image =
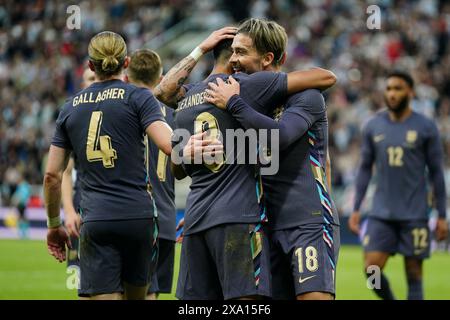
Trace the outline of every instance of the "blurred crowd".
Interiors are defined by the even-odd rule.
[[[211,28],[211,17],[225,17],[230,24],[248,17],[263,17],[275,20],[285,27],[289,36],[287,70],[319,66],[332,70],[338,77],[338,84],[326,93],[330,126],[330,146],[333,174],[333,183],[343,212],[349,211],[353,182],[358,164],[361,127],[373,113],[384,107],[383,93],[385,74],[394,69],[410,70],[416,82],[416,96],[413,102],[413,108],[436,120],[442,135],[448,188],[450,190],[450,4],[441,0],[392,1],[322,0],[238,0],[200,0],[142,1],[107,0],[79,2],[81,13],[81,30],[66,29],[67,8],[70,3],[63,1],[0,1],[0,181],[1,191],[0,204],[7,205],[17,185],[25,178],[31,185],[41,185],[42,171],[58,111],[64,100],[78,90],[82,71],[85,66],[88,41],[92,35],[102,30],[110,30],[121,33],[127,40],[130,52],[141,47],[186,19],[205,21],[205,28]],[[366,10],[371,3],[380,7],[381,29],[369,29],[366,22],[370,15]],[[173,55],[161,55],[166,71],[182,56]],[[202,62],[191,80],[198,80],[209,71],[210,65]]]
[[[194,5],[189,1],[82,1],[78,3],[80,10],[81,30],[69,30],[65,24],[70,15],[66,9],[74,2],[60,1],[10,1],[0,1],[0,186],[0,204],[9,205],[16,189],[23,179],[33,185],[39,186],[42,182],[46,156],[54,129],[54,125],[59,109],[67,98],[79,90],[82,72],[87,65],[86,58],[88,42],[95,33],[104,30],[111,30],[122,34],[127,40],[130,51],[141,47],[152,38],[170,28],[186,17],[184,9]],[[39,188],[35,188],[35,193],[39,192]]]

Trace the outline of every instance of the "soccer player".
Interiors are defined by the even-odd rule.
[[[157,244],[154,202],[149,190],[144,155],[144,134],[148,135],[165,154],[170,154],[172,131],[164,120],[159,104],[149,90],[124,83],[121,79],[123,69],[128,67],[129,59],[125,42],[120,35],[107,31],[94,35],[89,44],[89,68],[94,70],[98,81],[66,101],[57,119],[55,134],[50,149],[44,181],[44,189],[48,226],[47,243],[49,252],[60,262],[65,261],[66,245],[70,246],[68,235],[61,223],[59,214],[61,198],[61,177],[72,149],[82,175],[80,211],[82,223],[80,237],[80,294],[89,296],[93,299],[120,299],[123,291],[125,299],[145,299],[157,257]]]
[[[234,157],[234,164],[225,163],[225,155],[222,162],[212,164],[194,165],[185,164],[184,168],[192,180],[186,206],[184,232],[177,295],[179,299],[249,299],[271,295],[270,264],[268,241],[263,225],[266,220],[266,213],[262,203],[262,192],[257,167],[249,164],[235,164],[238,153],[245,150],[224,150]],[[242,128],[229,114],[206,102],[204,98],[208,83],[219,77],[225,80],[232,71],[228,62],[231,55],[230,41],[225,41],[234,37],[236,28],[226,27],[213,33],[204,41],[187,57],[170,70],[155,90],[155,96],[167,104],[176,106],[175,121],[176,128],[186,128],[192,134],[207,131],[210,138],[221,138],[225,147],[227,138],[226,131]],[[251,75],[241,74],[239,79],[242,88],[241,95],[264,111],[281,104],[289,94],[314,86],[330,85],[330,72],[318,69],[287,74],[281,73],[264,72]],[[201,56],[214,48],[215,65],[209,77],[203,81],[186,88],[182,86],[187,77]]]
[[[157,145],[149,140],[149,151],[147,155],[147,163],[152,191],[157,209],[159,233],[158,256],[156,271],[150,287],[147,299],[151,300],[155,300],[159,293],[170,293],[172,289],[174,266],[176,231],[176,214],[174,184],[174,177],[170,169],[170,159],[165,153],[158,149]],[[154,87],[160,82],[162,75],[162,65],[160,57],[156,52],[147,49],[138,50],[132,54],[128,69],[127,78],[130,83],[143,88],[153,91]],[[167,107],[161,103],[160,108],[168,124],[173,128],[173,109]]]
[[[67,255],[67,266],[70,267],[75,266],[79,268],[79,259],[78,255],[79,249],[79,232],[81,220],[78,210],[81,196],[80,191],[80,186],[81,180],[77,173],[77,166],[73,157],[71,157],[63,174],[61,190],[62,194],[62,200],[65,217],[64,224],[68,232],[72,246]],[[87,67],[83,72],[82,79],[81,88],[84,89],[88,87],[95,82],[95,73]]]
[[[402,72],[394,72],[388,75],[384,95],[387,110],[380,111],[366,124],[363,132],[361,154],[361,163],[356,180],[356,193],[353,213],[349,221],[349,227],[356,234],[362,233],[365,269],[366,274],[369,266],[378,266],[382,271],[390,255],[397,253],[403,254],[408,287],[408,299],[423,299],[422,272],[422,262],[430,255],[430,233],[428,228],[427,181],[427,169],[432,185],[439,217],[436,232],[437,240],[446,239],[448,232],[446,217],[446,196],[443,169],[443,158],[441,142],[437,128],[433,121],[412,110],[410,103],[414,93],[414,82],[409,74]],[[360,229],[360,207],[371,178],[374,164],[377,172],[377,187],[370,213],[365,227]],[[373,289],[380,298],[387,300],[395,299],[385,275],[381,273],[381,287]]]
[[[285,299],[314,300],[333,299],[335,292],[335,273],[339,247],[339,222],[337,210],[330,195],[326,171],[328,143],[328,123],[324,98],[318,89],[309,89],[290,96],[283,106],[274,110],[270,117],[257,112],[239,96],[239,84],[230,76],[228,84],[218,79],[218,84],[211,83],[206,100],[216,104],[220,108],[228,110],[244,128],[265,129],[279,129],[280,159],[280,168],[278,174],[263,176],[270,230],[272,271],[274,299]],[[230,62],[235,71],[251,73],[262,70],[279,71],[286,58],[285,52],[287,36],[283,27],[273,21],[257,19],[248,19],[241,24],[232,45],[233,53]],[[270,63],[264,64],[267,58]]]

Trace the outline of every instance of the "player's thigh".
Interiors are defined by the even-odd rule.
[[[268,237],[261,224],[225,224],[209,229],[206,234],[207,243],[215,263],[222,288],[224,299],[239,299],[249,297],[253,298],[260,297],[270,297],[272,293],[271,286],[270,261],[270,253]]]
[[[144,300],[147,298],[148,286],[149,285],[139,286],[135,286],[130,284],[125,281],[123,283],[124,290],[123,299],[126,300]]]
[[[368,252],[364,252],[364,270],[367,274],[371,274],[373,272],[371,268],[376,267],[382,269],[385,267],[387,261],[391,255],[391,253],[384,252],[378,251],[372,251]]]
[[[411,221],[400,222],[400,237],[399,252],[406,257],[409,258],[421,260],[428,258],[430,255],[430,249],[431,235],[428,224],[427,220],[416,220]]]
[[[216,266],[208,247],[204,236],[205,232],[197,232],[199,233],[185,235],[182,242],[179,272],[176,294],[176,298],[183,300],[222,300],[223,296],[220,281],[218,277]]]
[[[336,226],[329,224],[310,224],[283,230],[285,234],[283,246],[291,261],[291,271],[292,279],[295,289],[295,296],[299,296],[314,292],[323,293],[334,296],[335,292],[335,279],[336,261],[339,243],[339,233]]]
[[[170,293],[172,290],[173,277],[174,267],[175,245],[175,241],[159,238],[159,252],[157,265],[155,274],[153,278],[154,280],[156,277],[156,281],[152,280],[151,286],[149,289],[149,293]]]
[[[297,300],[333,300],[335,299],[335,295],[332,294],[327,292],[309,292],[297,296]]]
[[[81,227],[79,257],[80,255],[80,285],[79,296],[90,297],[96,295],[119,293],[123,291],[121,280],[121,267],[122,261],[119,248],[115,244],[111,221],[95,221],[83,223]]]
[[[120,240],[120,247],[122,259],[122,280],[130,288],[134,291],[141,291],[136,288],[147,288],[151,281],[152,276],[156,268],[158,239],[155,233],[157,229],[156,223],[156,219],[151,218],[147,219],[142,219],[123,221],[121,227],[117,232],[117,236]]]
[[[80,297],[80,300],[122,300],[123,298],[123,297],[122,293],[114,293],[110,294],[102,294],[91,296],[90,298]]]
[[[398,251],[399,237],[399,232],[396,223],[384,220],[369,217],[365,222],[364,232],[362,235],[362,243],[365,253],[377,252],[381,252],[389,254],[394,254]]]

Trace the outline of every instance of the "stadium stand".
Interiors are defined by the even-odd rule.
[[[330,145],[333,173],[334,192],[340,213],[345,215],[351,212],[352,185],[359,157],[360,129],[367,119],[384,105],[381,93],[384,77],[388,71],[394,68],[406,69],[412,72],[417,83],[413,108],[436,120],[443,138],[446,166],[446,182],[450,186],[450,5],[445,1],[378,1],[381,8],[382,30],[367,30],[366,21],[368,16],[364,2],[354,0],[344,1],[319,0],[249,1],[194,1],[110,1],[103,0],[93,2],[81,1],[81,30],[67,30],[66,25],[68,1],[4,1],[0,8],[0,206],[8,207],[20,177],[26,174],[33,187],[33,193],[29,205],[40,208],[42,173],[58,110],[66,98],[78,90],[82,71],[85,65],[88,40],[94,34],[102,30],[111,30],[123,34],[131,51],[143,47],[149,47],[160,53],[166,70],[187,53],[207,34],[216,27],[234,23],[248,16],[272,18],[284,25],[289,35],[288,60],[285,70],[302,67],[321,66],[332,70],[338,77],[338,83],[327,95],[330,124]],[[209,59],[204,59],[191,77],[192,82],[201,79],[210,69]],[[186,183],[176,190],[178,195],[186,194]],[[182,207],[184,203],[180,199],[177,206]],[[238,2],[240,10],[235,10]]]

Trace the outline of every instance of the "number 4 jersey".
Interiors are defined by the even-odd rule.
[[[144,139],[145,129],[155,121],[165,121],[158,102],[148,89],[139,88],[116,79],[95,83],[66,101],[60,113],[56,123],[56,130],[51,144],[61,148],[72,150],[77,158],[79,170],[83,177],[81,184],[81,197],[80,210],[83,221],[114,220],[149,218],[155,215],[154,202],[147,188],[147,174],[145,162],[145,148]]]

